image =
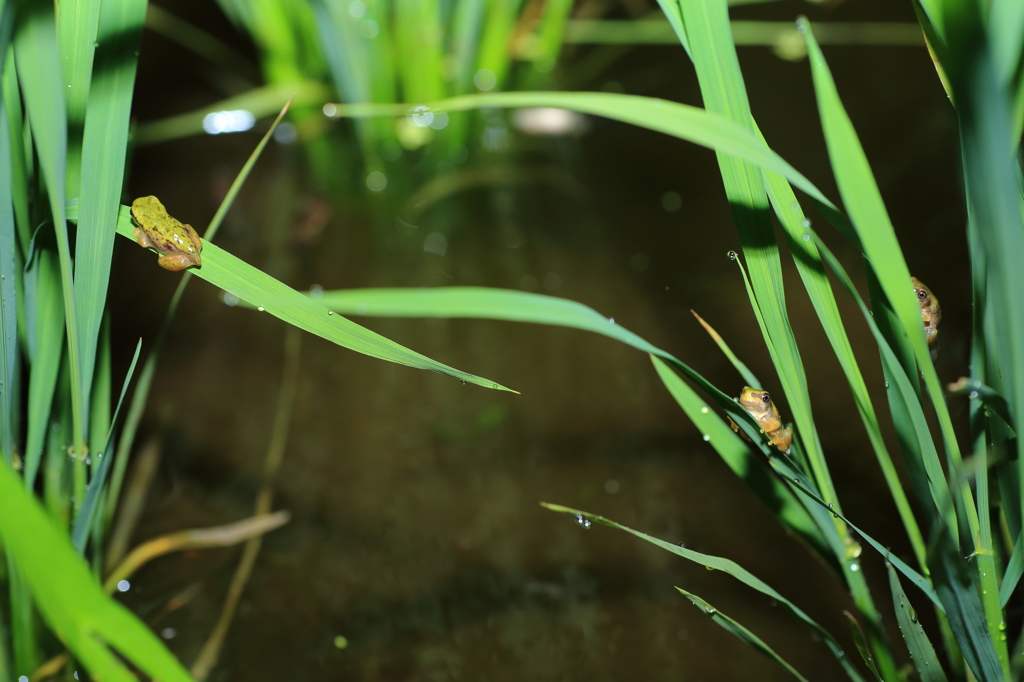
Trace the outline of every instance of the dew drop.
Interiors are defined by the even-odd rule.
[[[737,259],[738,255],[736,251],[730,250],[727,254],[727,255],[729,259],[734,261]]]
[[[608,319],[609,323],[614,324],[615,322],[614,318],[610,318]]]
[[[711,438],[709,434],[705,434],[703,435],[703,439],[705,442],[709,442]]]
[[[257,309],[260,313],[261,312],[265,311],[265,308],[261,305],[262,306],[258,306]]]
[[[857,572],[861,569],[858,563],[851,563],[848,569],[852,572]]]
[[[709,413],[709,409],[707,405],[704,405],[701,409],[701,413],[703,414],[707,414]]]

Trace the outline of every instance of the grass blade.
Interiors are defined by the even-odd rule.
[[[681,588],[675,587],[679,592],[685,596],[696,606],[704,611],[716,623],[748,645],[780,665],[799,680],[807,681],[802,675],[763,641],[747,628],[723,613],[701,598]]]
[[[53,9],[45,3],[29,3],[23,6],[15,34],[14,46],[27,117],[38,154],[39,169],[45,182],[57,243],[59,258],[70,369],[73,428],[72,455],[81,454],[85,446],[85,416],[77,319],[74,296],[73,271],[65,212],[65,179],[67,144],[67,120]]]
[[[1024,536],[1019,535],[1016,542],[1002,580],[999,596],[1001,606],[1005,608],[1017,585],[1024,570]]]
[[[97,350],[97,340],[105,308],[116,220],[122,190],[131,106],[142,26],[146,10],[146,0],[104,0],[99,18],[98,43],[82,143],[81,174],[81,196],[76,244],[75,297],[82,362],[82,380],[84,388],[91,386]]]
[[[7,152],[11,149],[8,122],[8,107],[0,95],[0,189],[0,453],[5,464],[11,467],[13,460],[15,426],[18,422],[15,407],[20,390],[16,377],[19,360],[18,333],[18,306],[17,283],[20,279],[17,264],[16,252],[17,244],[12,191],[12,172],[11,155]],[[0,9],[0,48],[6,54],[12,12],[11,3],[5,3]]]
[[[722,116],[698,108],[661,99],[612,93],[584,92],[501,92],[459,96],[423,104],[433,110],[451,112],[497,107],[513,108],[534,107],[556,107],[604,117],[635,125],[683,139],[739,158],[782,175],[814,199],[835,210],[834,206],[812,183],[769,148],[749,130]],[[341,117],[405,116],[414,104],[337,104],[335,115]]]
[[[704,554],[655,538],[612,521],[601,516],[559,505],[542,502],[541,506],[556,512],[571,514],[575,516],[579,522],[594,522],[624,531],[681,557],[710,569],[723,571],[749,587],[775,600],[786,607],[800,622],[822,640],[839,661],[852,680],[861,680],[861,676],[851,664],[836,640],[825,630],[794,604],[768,585],[733,561],[719,557]]]
[[[764,175],[769,198],[786,236],[788,246],[804,286],[851,389],[857,409],[875,453],[890,493],[895,503],[920,567],[925,567],[925,543],[894,464],[888,450],[862,374],[851,346],[819,253],[809,231],[810,223],[805,216],[788,181],[778,174],[765,171]]]
[[[116,422],[127,390],[133,376],[142,346],[141,338],[138,343],[131,363],[125,378],[115,412],[110,424],[105,443],[102,449],[93,454],[100,462],[91,478],[88,490],[75,518],[72,530],[72,542],[78,554],[83,555],[100,499],[103,493],[107,475],[110,469],[110,462],[114,459],[112,451]]]
[[[986,354],[996,365],[991,381],[1007,399],[1015,425],[1024,424],[1024,302],[1019,293],[1024,281],[1019,259],[1024,257],[1024,217],[1021,213],[1022,192],[1019,162],[1009,152],[1016,149],[1019,130],[1014,129],[1011,99],[1000,73],[999,55],[991,53],[993,45],[973,5],[948,3],[944,7],[951,59],[948,70],[957,102],[969,213],[971,241],[979,237],[984,255],[985,277],[983,296],[986,306],[984,313],[994,335],[986,338]],[[975,533],[972,526],[973,556],[977,557],[973,582],[979,586],[990,645],[983,645],[974,629],[973,601],[965,602],[966,633],[972,636],[971,643],[960,642],[962,648],[976,647],[981,666],[990,664],[989,649],[993,644],[1004,675],[1010,675],[1004,617],[998,598],[997,572],[994,562],[994,549],[985,524]],[[1017,505],[1024,504],[1019,492],[1024,471],[1024,439],[1016,438]],[[955,582],[950,591],[963,587],[962,582]],[[994,383],[994,376],[1002,376],[1002,385]],[[979,502],[988,488],[979,488]],[[963,469],[957,460],[955,471]]]
[[[865,664],[871,671],[877,682],[884,682],[877,669],[871,649],[863,629],[855,617],[849,612],[844,610],[843,615],[850,621],[851,633],[854,639],[855,645]]]
[[[920,312],[913,297],[908,269],[865,155],[850,120],[843,107],[830,72],[807,24],[804,20],[801,25],[806,37],[821,118],[832,165],[840,190],[873,272],[893,309],[916,357],[937,414],[949,455],[956,466],[961,466],[960,453],[935,369],[930,358],[921,323]],[[973,536],[977,536],[977,512],[969,489],[960,487]]]
[[[971,670],[978,679],[986,682],[1008,679],[1009,658],[1006,653],[1006,642],[1002,642],[1002,653],[997,650],[998,643],[990,637],[985,611],[980,595],[980,580],[974,572],[969,573],[959,554],[957,542],[943,531],[939,531],[938,546],[934,551],[930,566],[937,594],[942,602],[950,627]]]
[[[522,0],[492,0],[485,3],[485,14],[476,59],[476,71],[487,70],[493,73],[495,78],[494,89],[505,89],[512,61],[509,37],[513,35]]]
[[[36,500],[25,490],[19,478],[8,467],[0,466],[0,537],[31,588],[41,611],[52,629],[60,634],[67,646],[81,659],[96,678],[126,682],[135,678],[104,642],[112,644],[118,652],[148,675],[169,682],[189,682],[189,675],[155,635],[123,606],[106,596],[95,581],[89,569],[76,554],[63,533],[56,527]]]
[[[896,572],[892,565],[887,563],[888,576],[898,623],[912,660],[917,670],[922,682],[946,682],[946,676],[937,658],[933,647],[918,619],[916,612],[910,603],[902,589]]]
[[[339,290],[326,292],[317,300],[330,309],[347,314],[388,317],[430,317],[492,319],[555,325],[589,331],[613,338],[632,347],[660,358],[682,372],[710,395],[755,442],[763,442],[758,427],[752,417],[729,396],[715,387],[691,368],[669,353],[654,346],[642,338],[583,304],[566,299],[518,291],[477,287],[441,287],[437,288],[406,289],[396,288]]]
[[[86,108],[91,85],[98,23],[101,5],[100,0],[75,0],[62,3],[57,14],[57,36],[59,40],[60,53],[67,110],[67,120],[69,124],[67,189],[70,196],[78,196],[80,189],[80,161],[82,149],[82,131],[86,117]]]
[[[320,105],[332,96],[333,91],[329,86],[313,81],[298,82],[266,85],[217,102],[198,110],[142,124],[136,130],[133,140],[138,145],[156,144],[199,134],[204,134],[203,121],[208,114],[226,110],[248,110],[258,119],[276,114],[291,97],[295,106]]]
[[[32,490],[43,454],[57,382],[65,336],[64,316],[59,267],[56,254],[49,249],[34,249],[35,255],[24,275],[26,297],[28,349],[30,370],[29,377],[24,479],[26,487]]]
[[[903,406],[903,412],[894,411],[894,422],[906,454],[905,460],[912,485],[922,504],[930,506],[928,515],[937,518],[951,511],[953,503],[943,468],[934,445],[924,412],[910,379],[876,323],[876,318],[864,303],[845,270],[828,248],[815,236],[815,243],[824,260],[860,308],[863,316],[874,336],[879,349],[889,388],[890,401]]]
[[[832,527],[830,516],[815,507],[805,511],[789,490],[770,477],[762,478],[757,473],[761,468],[746,445],[716,416],[706,412],[707,408],[674,373],[667,369],[664,362],[683,372],[705,390],[762,449],[765,454],[769,452],[757,427],[748,413],[737,405],[735,401],[676,358],[588,307],[570,300],[525,292],[477,287],[445,287],[420,289],[361,289],[324,292],[319,301],[328,307],[341,313],[384,317],[429,317],[491,319],[555,325],[589,331],[610,337],[653,356],[655,366],[667,387],[702,432],[709,435],[712,444],[730,467],[750,484],[765,503],[779,515],[781,521],[818,549],[827,560],[842,548],[835,534],[827,531]],[[826,529],[826,537],[821,536],[821,528]],[[815,522],[807,517],[808,511]]]
[[[695,311],[691,310],[691,314],[694,316],[734,367],[740,374],[743,378],[747,386],[754,387],[760,387],[763,385],[744,363],[740,360],[717,332],[704,320]]]
[[[239,521],[208,528],[196,528],[177,531],[148,540],[133,548],[123,560],[110,573],[104,581],[104,591],[110,594],[114,592],[118,582],[129,578],[146,564],[159,557],[174,552],[196,549],[231,546],[272,531],[288,523],[291,518],[289,512],[283,510],[278,512],[258,514]]]
[[[203,267],[190,269],[192,274],[240,299],[289,323],[332,342],[368,356],[420,369],[425,369],[456,378],[472,384],[504,391],[512,390],[487,379],[469,374],[427,358],[329,311],[327,307],[292,289],[254,267],[247,264],[213,244],[204,241],[202,253]],[[134,243],[132,218],[128,207],[122,205],[117,225],[117,232]],[[69,203],[68,214],[73,221],[77,216],[77,207]]]

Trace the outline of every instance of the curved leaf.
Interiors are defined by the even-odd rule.
[[[203,241],[202,266],[190,269],[190,273],[284,321],[332,342],[368,356],[420,369],[425,369],[456,378],[468,383],[499,390],[515,392],[490,380],[470,374],[430,359],[335,314],[322,304],[291,288],[213,244]],[[118,233],[134,242],[132,218],[128,207],[121,205],[117,225]],[[77,218],[78,206],[69,202],[67,214],[70,220]]]

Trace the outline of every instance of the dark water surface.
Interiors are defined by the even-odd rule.
[[[268,536],[212,680],[784,680],[790,676],[728,634],[672,588],[695,592],[758,634],[810,679],[837,679],[842,673],[828,651],[779,606],[734,581],[610,528],[582,529],[572,517],[541,509],[539,500],[582,508],[688,548],[734,559],[794,601],[856,653],[842,611],[853,607],[837,579],[796,540],[787,536],[680,412],[643,354],[605,338],[576,331],[500,322],[366,319],[359,322],[432,358],[512,387],[522,395],[486,391],[449,378],[369,359],[307,335],[303,340],[301,384],[274,507],[291,511],[293,522]],[[711,151],[607,120],[593,122],[583,139],[551,143],[547,164],[568,173],[586,192],[575,198],[543,183],[473,192],[426,212],[413,232],[378,226],[359,206],[337,210],[319,239],[295,248],[291,221],[274,233],[274,192],[290,181],[304,193],[287,149],[272,149],[246,188],[217,242],[257,267],[276,268],[295,288],[466,285],[530,288],[583,302],[689,363],[726,391],[739,391],[744,383],[688,314],[693,307],[715,326],[771,391],[779,387],[729,251],[739,246]],[[266,314],[225,307],[214,289],[196,279],[186,296],[158,373],[146,431],[163,434],[163,460],[137,540],[184,528],[223,524],[249,515],[258,489],[282,375],[284,325]],[[952,381],[963,372],[969,304],[952,116],[926,53],[914,48],[830,48],[825,52],[878,179],[914,271],[944,303],[944,345],[939,375]],[[808,373],[822,440],[847,513],[900,553],[905,545],[844,381],[791,266],[785,263],[791,311]],[[240,552],[236,549],[187,553],[161,559],[137,574],[126,600],[158,630],[174,629],[169,645],[189,665],[213,625]],[[772,146],[834,198],[806,63],[783,63],[767,49],[743,48],[740,54],[756,116]],[[202,225],[212,214],[223,188],[259,137],[246,134],[177,142],[137,151],[131,192],[159,195],[178,218]],[[178,276],[157,270],[151,255],[122,242],[116,267],[118,343],[152,338]],[[693,70],[678,47],[635,49],[605,74],[631,92],[700,104]],[[912,11],[851,0],[823,18],[913,20]],[[880,373],[863,323],[849,327],[878,407],[885,405]],[[157,39],[146,34],[138,107],[156,118],[155,87],[144,75],[171,68],[152,55]],[[891,611],[879,558],[864,554],[880,610]],[[855,253],[824,225],[820,229],[855,274],[861,270]],[[435,230],[447,233],[448,251],[442,257],[422,250],[424,237]],[[166,601],[191,588],[199,593],[181,608],[163,616]],[[773,18],[789,18],[810,8],[794,2],[773,7]],[[668,190],[683,198],[677,213],[661,207]],[[854,308],[837,292],[844,310],[856,321]]]

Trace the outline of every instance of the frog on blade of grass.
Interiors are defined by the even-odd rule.
[[[753,416],[758,423],[762,432],[769,436],[769,443],[776,446],[781,452],[788,453],[792,442],[792,430],[783,427],[781,417],[768,392],[746,386],[736,401]],[[739,432],[738,426],[730,419],[730,424],[735,432]]]
[[[157,264],[168,270],[177,271],[194,266],[201,266],[201,255],[202,243],[197,233],[190,225],[182,223],[168,214],[162,203],[154,196],[136,198],[132,203],[131,214],[137,224],[134,228],[134,236],[137,243],[144,248],[154,248],[160,255]]]

